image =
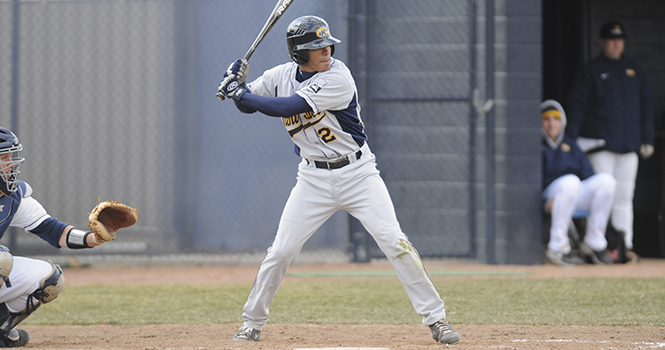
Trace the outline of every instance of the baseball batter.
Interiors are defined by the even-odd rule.
[[[32,189],[30,185],[17,179],[24,159],[19,156],[22,146],[14,133],[4,127],[0,127],[0,199],[0,238],[4,235],[9,226],[19,227],[38,236],[56,248],[65,247],[72,249],[91,248],[103,243],[95,239],[95,235],[90,231],[79,230],[50,216],[39,202],[32,197]],[[0,347],[18,347],[26,345],[29,340],[29,332],[15,327],[32,313],[42,304],[50,302],[58,296],[64,286],[64,278],[61,268],[57,265],[46,261],[11,255],[6,247],[0,245]]]
[[[237,341],[260,341],[260,333],[269,316],[269,307],[289,267],[295,260],[304,244],[319,227],[338,210],[346,210],[363,224],[392,264],[409,297],[416,312],[423,317],[423,324],[429,326],[433,338],[446,345],[460,342],[460,334],[447,323],[444,304],[424,268],[418,253],[400,228],[389,193],[377,169],[374,155],[367,144],[355,82],[349,70],[342,61],[333,58],[334,45],[342,42],[331,35],[326,21],[316,16],[304,16],[294,20],[287,28],[287,41],[289,54],[293,61],[265,71],[262,76],[245,86],[249,66],[246,60],[238,60],[230,65],[218,90],[226,96],[233,99],[238,109],[245,113],[259,112],[282,119],[287,132],[295,144],[295,153],[303,159],[298,166],[297,182],[288,199],[282,214],[275,239],[259,269],[254,285],[243,310],[243,325],[233,339]]]

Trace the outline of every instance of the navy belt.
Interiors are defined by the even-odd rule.
[[[321,161],[314,161],[316,168],[328,169],[332,170],[333,169],[338,169],[343,167],[351,163],[351,161],[348,156],[343,158],[332,161],[325,162]],[[356,157],[356,160],[360,159],[362,155],[362,151],[360,150],[355,153]]]

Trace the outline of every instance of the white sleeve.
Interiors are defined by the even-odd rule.
[[[275,90],[277,85],[276,80],[280,78],[284,73],[285,67],[284,65],[280,65],[267,70],[259,77],[247,85],[251,93],[262,96],[269,97],[276,97],[276,92]]]
[[[17,211],[14,216],[9,226],[20,227],[28,231],[32,230],[41,224],[46,219],[50,218],[50,216],[39,202],[30,196],[22,198]]]
[[[295,92],[306,100],[312,108],[314,112],[342,110],[346,109],[352,101],[355,91],[355,87],[354,82],[338,72],[331,72],[331,74],[323,74],[317,79],[313,81],[307,86]]]
[[[267,79],[266,79],[265,75],[263,75],[255,80],[248,84],[248,88],[251,93],[262,96],[272,97],[270,91],[271,93],[271,90],[268,85]]]

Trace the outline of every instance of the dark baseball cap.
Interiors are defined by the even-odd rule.
[[[601,26],[600,33],[600,39],[617,39],[626,37],[625,30],[623,25],[617,21],[607,21]]]

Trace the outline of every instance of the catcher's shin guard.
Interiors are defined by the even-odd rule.
[[[0,304],[0,335],[7,337],[10,331],[29,316],[42,304],[47,303],[55,299],[63,289],[65,280],[60,266],[49,262],[53,268],[50,274],[40,281],[40,287],[27,296],[26,305],[24,310],[15,313],[10,311],[5,303]]]
[[[23,330],[16,330],[12,333],[15,325],[16,325],[26,318],[29,314],[25,312],[17,313],[11,313],[5,303],[0,303],[0,323],[2,323],[2,328],[0,328],[0,348],[22,346],[26,344],[29,340],[29,335]],[[37,305],[32,311],[36,310]]]

